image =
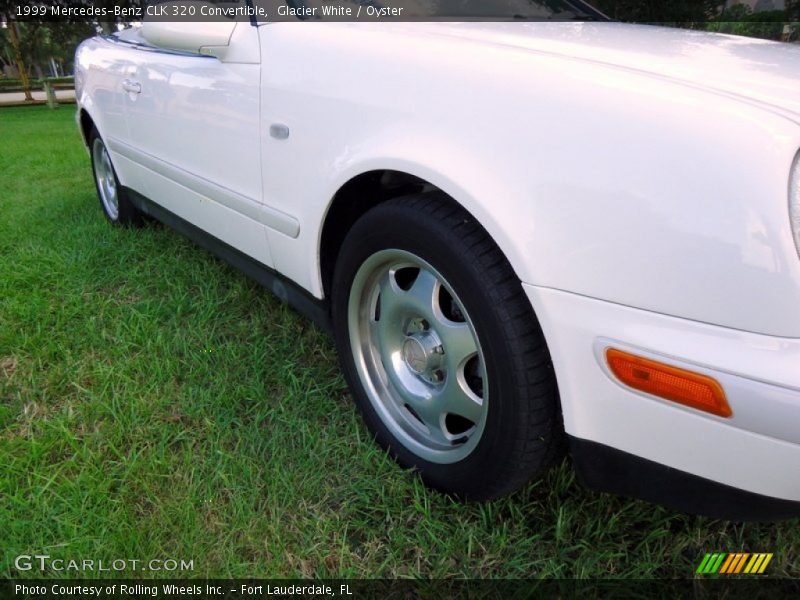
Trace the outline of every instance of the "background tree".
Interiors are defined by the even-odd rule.
[[[689,23],[706,21],[714,18],[719,15],[725,4],[725,0],[651,0],[647,1],[637,0],[594,0],[592,3],[602,10],[607,15],[617,20],[625,21],[651,23]]]
[[[50,75],[54,76],[72,71],[74,52],[79,42],[94,34],[94,27],[89,23],[21,22],[12,21],[7,29],[0,30],[0,53],[7,56],[14,56],[13,26],[18,32],[19,51],[28,76],[39,78]],[[53,73],[53,63],[60,73]],[[17,63],[17,71],[21,70]]]
[[[16,22],[10,21],[7,24],[8,35],[7,33],[9,47],[6,52],[12,57],[13,63],[16,67],[19,73],[26,101],[32,101],[33,99],[31,92],[29,78],[21,47],[18,27]]]
[[[787,0],[785,10],[753,12],[747,4],[735,4],[726,8],[724,0],[588,0],[614,19],[622,21],[652,23],[776,40],[788,39],[785,34],[785,26],[790,25],[789,31],[800,31],[800,0]]]
[[[95,34],[97,25],[82,17],[67,18],[62,16],[56,19],[49,15],[40,17],[16,17],[15,12],[17,5],[25,3],[18,0],[0,0],[0,19],[6,26],[0,29],[0,62],[5,71],[10,69],[17,72],[27,99],[32,100],[30,77],[40,78],[47,75],[57,75],[72,72],[74,52],[79,42]],[[48,4],[62,7],[117,6],[140,5],[144,0],[48,0]],[[102,29],[110,34],[115,28],[115,22],[103,22]]]

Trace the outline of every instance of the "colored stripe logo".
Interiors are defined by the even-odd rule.
[[[697,574],[763,574],[767,566],[773,558],[774,553],[710,553],[706,554],[696,571]]]

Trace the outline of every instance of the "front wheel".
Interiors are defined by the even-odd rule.
[[[336,340],[344,372],[360,410],[379,443],[404,466],[417,469],[426,483],[437,489],[471,499],[489,499],[508,493],[543,473],[557,456],[562,436],[558,398],[550,360],[543,336],[521,285],[499,249],[474,219],[441,194],[425,194],[386,202],[367,213],[354,226],[343,245],[334,275],[333,310]]]
[[[96,129],[92,129],[89,139],[89,146],[93,173],[96,189],[104,215],[112,224],[124,226],[141,225],[143,216],[131,202],[120,183],[105,144]]]

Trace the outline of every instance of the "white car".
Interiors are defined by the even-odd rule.
[[[766,519],[800,515],[800,46],[700,32],[602,22],[576,2],[534,2],[537,17],[554,10],[573,11],[574,22],[491,21],[390,23],[236,21],[203,23],[145,22],[142,27],[83,42],[76,55],[78,122],[89,150],[101,204],[110,222],[130,226],[149,214],[201,243],[325,326],[332,328],[351,393],[379,444],[436,489],[478,501],[506,494],[539,476],[569,447],[577,472],[589,486],[704,514],[736,519]],[[505,3],[492,2],[493,18]]]

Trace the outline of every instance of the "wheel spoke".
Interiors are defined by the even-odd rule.
[[[397,328],[393,326],[389,319],[382,318],[378,322],[374,323],[372,337],[377,343],[377,351],[385,373],[388,378],[394,387],[398,392],[402,392],[406,387],[404,383],[397,374],[402,360],[400,353],[401,341],[397,340],[398,336]]]
[[[416,413],[428,429],[430,435],[436,442],[444,444],[449,444],[451,440],[445,431],[444,422],[445,413],[441,410],[440,404],[434,400],[430,400],[422,402],[415,402],[410,404]]]
[[[421,314],[432,319],[437,312],[435,309],[438,305],[438,295],[440,287],[440,283],[436,276],[426,270],[421,268],[414,282],[408,291],[407,296],[409,300],[417,309]]]
[[[378,341],[380,354],[386,369],[393,373],[396,369],[391,367],[400,356],[396,356],[402,345],[402,332],[397,325],[397,314],[403,305],[399,296],[402,292],[396,285],[390,272],[386,272],[381,278],[378,284],[380,291],[379,301],[380,309],[380,318],[376,324],[376,334]]]
[[[397,328],[393,326],[389,319],[381,319],[374,325],[375,329],[375,337],[377,340],[379,353],[385,369],[396,385],[400,383],[394,376],[397,369],[397,361],[401,360],[399,356],[400,341],[398,339]]]
[[[403,301],[400,295],[404,292],[399,288],[395,282],[391,271],[387,271],[379,280],[378,285],[380,292],[380,300],[379,298],[380,308],[381,320],[390,321],[396,318],[397,311],[402,307]]]
[[[436,324],[436,328],[437,332],[441,338],[444,350],[444,357],[449,370],[454,371],[462,367],[468,358],[474,355],[478,352],[478,347],[471,329],[467,323],[456,323],[439,319]]]
[[[443,413],[450,413],[463,417],[476,424],[480,421],[483,413],[483,404],[482,400],[462,387],[463,384],[456,377],[451,374],[438,396],[438,405]]]

